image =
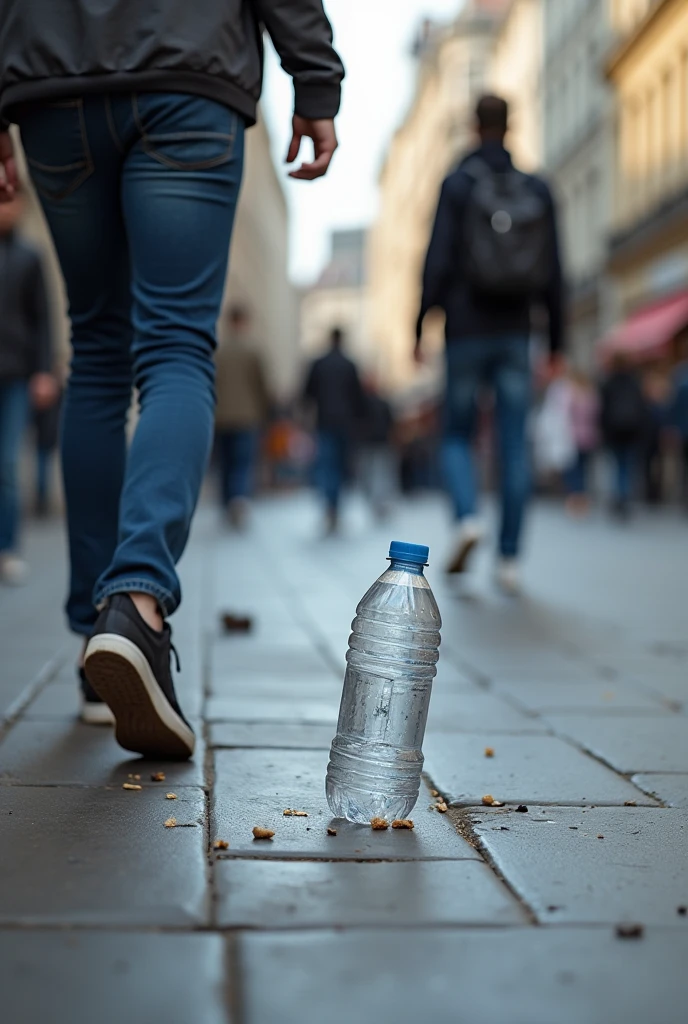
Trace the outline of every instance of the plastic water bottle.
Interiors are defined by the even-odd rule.
[[[334,816],[366,824],[376,817],[390,820],[407,817],[418,799],[423,761],[422,746],[432,686],[439,654],[441,616],[423,570],[430,552],[427,546],[393,541],[389,553],[391,565],[361,600],[352,626],[337,731],[331,750],[326,783],[327,801]]]

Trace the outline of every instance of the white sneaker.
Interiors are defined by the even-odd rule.
[[[457,574],[464,573],[467,569],[468,560],[474,549],[485,536],[485,527],[481,520],[475,517],[465,517],[460,523],[456,535],[454,550],[446,568],[447,574]]]
[[[495,571],[495,581],[498,587],[508,596],[518,596],[521,592],[521,585],[518,559],[503,557],[498,560]]]
[[[28,573],[28,566],[26,562],[17,556],[12,554],[0,555],[0,581],[11,586],[18,586],[23,585],[26,581]]]

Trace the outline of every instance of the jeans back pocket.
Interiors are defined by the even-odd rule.
[[[241,128],[239,114],[222,104],[204,97],[188,94],[149,94],[135,94],[133,98],[134,117],[143,150],[156,161],[173,169],[190,171],[209,169],[229,162],[233,157],[237,132]]]
[[[40,105],[24,113],[20,119],[20,129],[22,141],[33,184],[39,194],[55,202],[64,199],[75,191],[93,172],[93,163],[88,143],[82,100],[76,99]]]

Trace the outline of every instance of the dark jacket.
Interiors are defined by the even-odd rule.
[[[37,372],[49,372],[52,368],[52,358],[48,302],[40,258],[37,252],[14,234],[0,235],[0,382],[27,379]]]
[[[604,438],[607,444],[613,447],[635,444],[641,440],[647,431],[649,419],[649,411],[640,381],[632,370],[623,369],[611,373],[602,384],[601,391],[600,414],[601,426]]]
[[[353,438],[361,424],[366,412],[365,398],[355,364],[338,349],[333,349],[324,356],[314,361],[308,375],[303,397],[315,405],[317,414],[317,425],[319,430],[334,433],[345,438]]]
[[[10,121],[15,105],[106,92],[157,91],[199,94],[232,107],[253,124],[261,89],[263,65],[262,28],[267,29],[286,71],[294,80],[296,113],[307,118],[331,118],[338,112],[343,67],[332,46],[332,31],[320,0],[0,0],[0,117]]]
[[[423,291],[418,326],[419,334],[423,317],[433,306],[443,309],[446,315],[446,338],[449,343],[465,338],[512,333],[526,334],[530,332],[532,307],[539,303],[546,307],[549,318],[549,340],[552,353],[562,348],[563,322],[563,284],[554,205],[550,191],[542,180],[531,175],[532,189],[543,198],[547,206],[554,247],[550,284],[542,296],[509,298],[479,297],[465,279],[462,260],[465,212],[473,180],[462,168],[477,155],[495,171],[504,171],[513,166],[509,152],[497,142],[489,142],[467,156],[458,167],[443,183],[423,276]]]

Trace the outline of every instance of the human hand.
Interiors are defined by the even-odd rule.
[[[286,159],[286,163],[294,163],[299,154],[303,137],[312,139],[314,147],[314,160],[310,163],[305,162],[297,169],[289,172],[289,177],[300,180],[313,180],[326,174],[338,144],[333,119],[307,119],[294,114],[293,123],[293,134]]]
[[[2,170],[0,177],[0,203],[13,201],[19,185],[17,167],[12,139],[8,131],[1,131],[0,136],[0,166]]]
[[[51,373],[40,372],[33,375],[29,384],[31,400],[35,409],[42,411],[51,407],[57,399],[59,391],[58,385],[55,378]]]

